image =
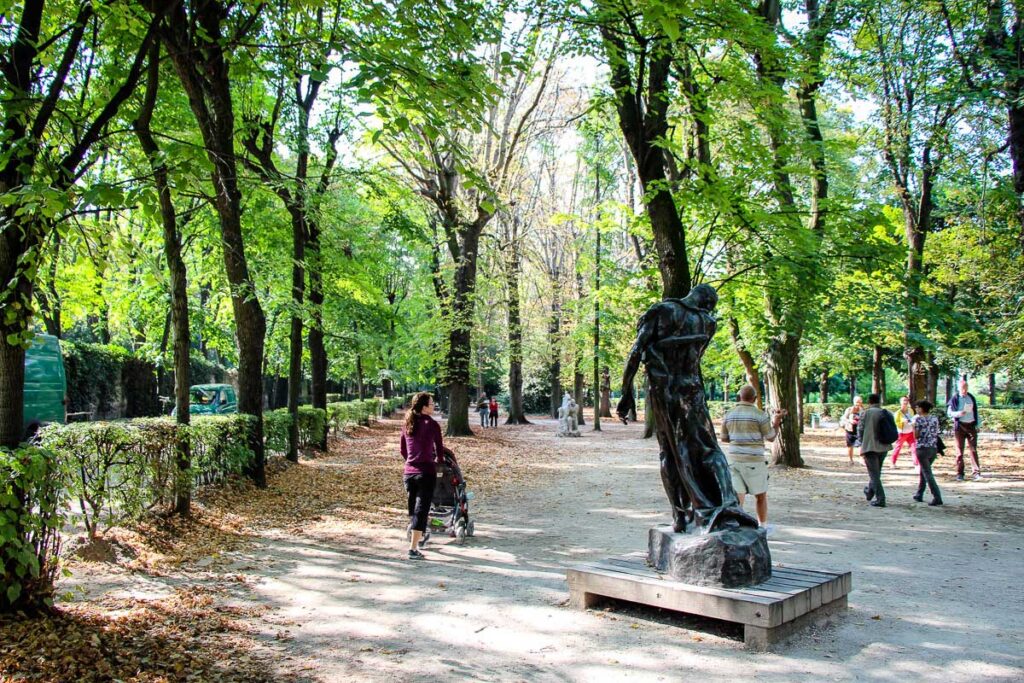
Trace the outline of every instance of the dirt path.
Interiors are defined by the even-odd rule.
[[[884,472],[889,508],[868,508],[860,492],[866,478],[862,469],[846,466],[845,449],[823,445],[828,439],[810,437],[805,454],[809,469],[772,472],[771,518],[779,527],[770,540],[774,562],[854,572],[850,608],[833,626],[806,631],[773,654],[747,653],[735,630],[718,623],[689,620],[651,610],[616,606],[606,611],[578,611],[566,606],[565,568],[572,563],[645,549],[647,528],[669,521],[652,441],[638,439],[640,427],[606,423],[603,434],[556,440],[553,420],[529,428],[500,427],[498,436],[517,439],[516,457],[529,459],[533,448],[550,454],[529,473],[536,479],[479,495],[471,502],[478,535],[460,548],[444,538],[427,545],[428,562],[404,560],[404,528],[355,523],[330,513],[286,531],[261,533],[248,548],[233,553],[220,571],[244,575],[226,603],[262,616],[249,620],[255,638],[273,652],[279,675],[318,681],[426,681],[468,679],[485,681],[682,680],[870,680],[999,681],[1024,680],[1024,522],[1024,485],[1019,466],[981,482],[951,483],[949,458],[938,465],[947,506],[933,509],[909,500],[917,478],[907,459],[902,470]],[[475,473],[466,471],[472,491]]]

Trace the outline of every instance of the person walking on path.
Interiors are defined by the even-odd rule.
[[[745,385],[739,390],[739,403],[725,415],[721,428],[721,440],[729,445],[726,455],[734,488],[737,494],[740,507],[742,508],[746,494],[755,495],[757,517],[761,526],[769,529],[767,496],[769,475],[764,450],[766,441],[774,441],[778,428],[788,411],[784,410],[775,411],[772,419],[756,406],[756,392],[752,385]]]
[[[859,396],[854,396],[853,405],[845,410],[841,418],[840,423],[844,430],[848,452],[849,464],[854,464],[854,448],[860,446],[860,442],[858,436],[858,425],[863,414],[863,399]]]
[[[481,427],[487,428],[488,424],[489,401],[486,395],[481,394],[480,398],[477,405],[477,410],[479,414]]]
[[[864,489],[865,496],[873,507],[886,507],[886,496],[881,480],[882,465],[893,442],[898,439],[898,433],[892,415],[880,405],[881,398],[877,393],[868,396],[868,407],[858,423],[858,435],[861,446],[861,454],[869,474],[869,483]]]
[[[972,461],[972,477],[976,482],[982,478],[980,463],[977,450],[977,429],[979,424],[978,405],[977,400],[968,390],[968,383],[966,379],[961,379],[959,383],[959,392],[949,399],[947,406],[948,415],[954,419],[954,434],[957,450],[956,466],[957,470],[957,481],[964,481],[965,466],[964,459],[965,443],[970,448]]]
[[[499,406],[496,397],[492,396],[490,400],[489,406],[490,426],[497,429]]]
[[[419,550],[430,537],[426,530],[437,474],[437,464],[443,463],[445,449],[439,424],[432,417],[435,407],[432,395],[426,391],[415,395],[410,408],[407,412],[400,439],[400,451],[404,461],[404,482],[408,497],[410,541],[408,560],[421,560],[425,557]]]
[[[914,423],[917,445],[916,453],[920,468],[918,489],[913,499],[918,502],[922,502],[926,484],[933,498],[929,503],[930,507],[943,505],[940,491],[932,471],[932,465],[937,455],[940,429],[938,418],[930,413],[934,406],[931,402],[924,400],[918,402],[916,406],[918,415]]]
[[[908,396],[903,396],[900,400],[900,408],[895,415],[895,422],[900,435],[895,445],[892,455],[892,465],[894,469],[900,453],[904,446],[910,447],[914,460],[915,465],[920,469],[918,450],[915,434],[914,423],[915,416]]]

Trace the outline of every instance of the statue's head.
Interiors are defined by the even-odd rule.
[[[700,284],[692,289],[684,300],[694,307],[709,312],[713,311],[717,304],[718,298],[716,290],[708,284]]]

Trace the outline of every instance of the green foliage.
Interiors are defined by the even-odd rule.
[[[321,443],[327,428],[327,411],[309,406],[298,406],[299,446],[303,448],[316,446]],[[288,432],[291,422],[291,418],[287,408],[283,408],[264,412],[264,433],[266,446],[268,450],[280,453],[286,452],[288,447]]]
[[[187,431],[191,453],[191,476],[195,485],[208,485],[220,482],[231,476],[241,474],[249,468],[253,461],[254,455],[250,447],[250,439],[255,420],[252,416],[244,414],[235,415],[205,416],[192,416]],[[169,492],[164,492],[164,499],[170,502]]]
[[[142,427],[126,422],[97,422],[48,426],[41,434],[41,443],[69,473],[69,491],[79,502],[82,520],[91,538],[99,537],[103,530],[123,521],[136,519],[147,509],[149,501],[149,452],[142,448],[143,443],[150,446],[158,440],[141,438]]]
[[[52,454],[38,447],[27,446],[12,450],[0,447],[0,613],[22,610],[32,610],[51,605],[55,579],[58,571],[58,555],[60,547],[60,531],[66,515],[66,493],[64,472]]]
[[[1024,409],[1016,408],[985,408],[979,407],[979,420],[983,431],[991,431],[1006,434],[1012,434],[1016,440],[1020,440],[1024,432]]]

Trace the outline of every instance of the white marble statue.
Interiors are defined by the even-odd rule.
[[[570,394],[566,392],[563,397],[563,401],[558,411],[558,417],[559,421],[558,426],[557,436],[562,437],[577,437],[581,436],[579,431],[577,422],[578,418],[578,406]]]

